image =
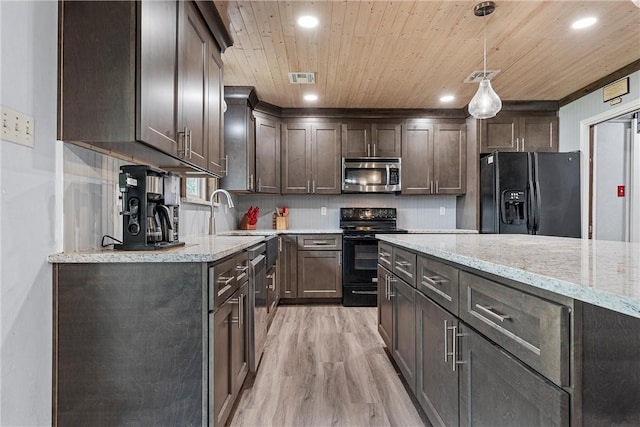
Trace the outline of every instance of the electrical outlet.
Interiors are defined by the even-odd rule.
[[[35,128],[34,118],[3,106],[1,107],[2,119],[2,139],[11,142],[33,148],[34,144],[34,132]]]
[[[441,205],[440,210],[440,215],[443,216],[445,215],[445,207],[442,207]]]
[[[326,216],[327,214],[327,208],[325,207],[321,207],[321,213],[320,211],[321,216]]]

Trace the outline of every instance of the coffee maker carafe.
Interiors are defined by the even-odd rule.
[[[150,166],[134,165],[120,166],[119,185],[122,200],[123,230],[122,244],[113,245],[115,249],[124,250],[156,250],[185,244],[178,239],[179,200],[179,176]]]

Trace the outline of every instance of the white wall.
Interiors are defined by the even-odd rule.
[[[35,117],[35,148],[27,148],[4,141],[0,141],[0,237],[0,328],[1,332],[0,353],[0,426],[51,425],[52,340],[52,291],[51,268],[45,257],[56,250],[55,185],[55,159],[57,72],[57,3],[52,1],[34,2],[18,2],[0,1],[1,73],[0,104]]]

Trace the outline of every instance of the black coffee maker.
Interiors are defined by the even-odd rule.
[[[121,193],[123,222],[123,235],[122,244],[115,244],[113,249],[124,250],[155,250],[184,245],[179,239],[178,227],[179,217],[179,176],[150,166],[134,165],[120,166],[119,187]]]

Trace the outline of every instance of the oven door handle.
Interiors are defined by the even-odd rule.
[[[362,291],[354,290],[350,292],[353,294],[362,295],[377,295],[377,291]]]
[[[347,235],[343,235],[343,239],[348,240],[363,240],[372,241],[377,240],[375,237],[375,235],[361,235],[355,236]]]

